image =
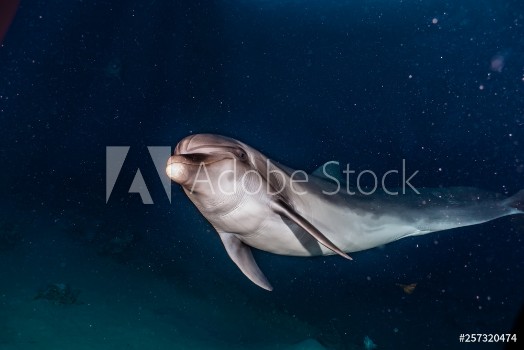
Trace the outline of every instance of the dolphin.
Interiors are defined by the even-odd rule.
[[[524,213],[524,189],[508,199],[489,192],[467,187],[424,189],[408,194],[393,195],[387,190],[369,195],[342,190],[336,172],[325,167],[322,172],[317,171],[313,175],[281,165],[244,143],[224,136],[209,134],[195,134],[182,139],[167,162],[166,172],[170,179],[181,185],[184,191],[200,212],[216,230],[230,258],[251,281],[270,292],[273,288],[254,260],[251,247],[276,254],[294,256],[312,256],[336,254],[351,260],[347,253],[360,251],[379,246],[407,237],[487,222],[504,216]]]

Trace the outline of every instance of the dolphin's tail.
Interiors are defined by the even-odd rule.
[[[514,195],[504,200],[504,205],[508,206],[508,207],[516,209],[519,213],[524,213],[524,189],[518,192]]]

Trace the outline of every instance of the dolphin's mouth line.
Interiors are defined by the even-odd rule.
[[[198,153],[190,153],[188,154],[178,154],[171,157],[175,157],[177,158],[173,160],[169,159],[168,166],[173,164],[196,165],[208,165],[219,162],[223,160],[227,159],[227,157],[204,160],[206,159],[197,159],[206,156],[207,158],[207,155],[203,155]],[[192,154],[193,155],[198,155],[195,159],[191,159]]]
[[[168,165],[176,164],[193,165],[201,165],[201,164],[205,165],[209,165],[221,161],[219,160],[216,160],[208,162],[202,161],[198,162],[184,161],[174,161],[169,163]]]

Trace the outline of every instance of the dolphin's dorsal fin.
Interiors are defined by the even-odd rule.
[[[342,183],[346,183],[346,181],[343,177],[339,162],[335,161],[329,161],[322,165],[312,172],[312,175],[323,179],[328,181]]]
[[[222,232],[218,232],[220,237],[229,256],[245,275],[253,282],[259,286],[269,291],[273,290],[273,288],[263,273],[258,266],[252,254],[251,249],[248,245],[245,244],[232,233]]]
[[[278,214],[286,217],[294,222],[308,233],[321,244],[336,253],[350,260],[353,259],[340,249],[333,243],[312,224],[297,212],[283,200],[278,199],[271,202],[271,208]]]

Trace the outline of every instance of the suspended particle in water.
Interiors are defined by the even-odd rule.
[[[490,67],[491,70],[495,72],[502,72],[503,69],[505,64],[505,59],[502,55],[496,54],[498,55],[493,56],[491,60]]]
[[[500,73],[504,68],[507,60],[511,53],[511,49],[506,49],[495,54],[491,59],[490,64],[490,68],[492,71]]]

